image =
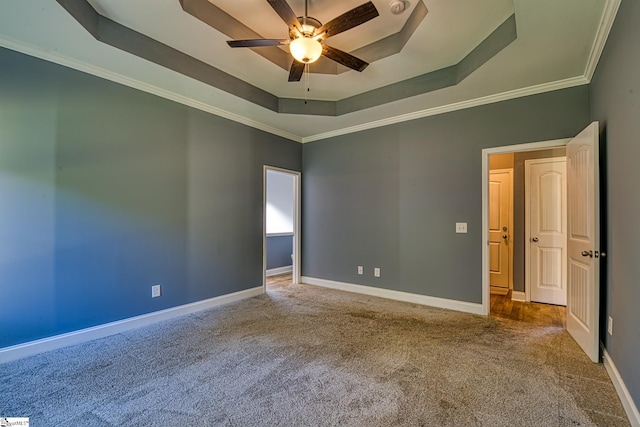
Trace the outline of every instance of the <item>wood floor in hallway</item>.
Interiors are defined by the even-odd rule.
[[[561,327],[566,328],[566,307],[548,304],[544,304],[532,302],[514,301],[511,299],[511,295],[501,295],[491,294],[490,301],[490,312],[491,316],[509,319],[519,321]]]

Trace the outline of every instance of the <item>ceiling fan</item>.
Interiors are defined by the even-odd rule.
[[[380,15],[371,0],[337,17],[323,25],[317,19],[307,16],[308,0],[305,0],[305,11],[304,16],[298,18],[285,0],[267,0],[270,5],[289,27],[289,39],[256,39],[227,41],[228,45],[233,48],[244,47],[261,47],[268,46],[289,45],[290,51],[294,59],[291,66],[288,81],[293,82],[300,81],[306,65],[315,61],[322,55],[349,68],[361,72],[370,64],[348,53],[322,43],[326,39],[353,28]]]

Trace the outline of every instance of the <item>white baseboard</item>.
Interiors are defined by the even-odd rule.
[[[640,427],[640,413],[615,365],[613,361],[605,348],[602,348],[604,365],[612,381],[629,419],[631,426],[636,427]]]
[[[512,301],[520,301],[525,302],[526,300],[526,296],[525,292],[521,291],[512,291]]]
[[[281,274],[292,272],[292,265],[288,265],[290,266],[285,266],[266,270],[266,276],[268,277]]]
[[[301,276],[301,283],[368,295],[418,304],[476,314],[484,314],[483,308],[482,304],[473,303],[404,292],[355,284],[334,281],[304,276]]]
[[[71,332],[0,349],[0,364],[44,352],[82,343],[162,321],[252,297],[264,294],[263,286],[253,288],[204,300],[171,308],[150,313],[113,322]]]

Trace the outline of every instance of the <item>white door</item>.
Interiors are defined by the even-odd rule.
[[[560,305],[566,305],[567,287],[567,254],[566,250],[567,230],[566,178],[566,161],[564,157],[549,159],[541,159],[526,161],[525,166],[527,197],[527,223],[529,228],[528,239],[528,283],[530,301]]]
[[[568,222],[568,288],[567,311],[567,330],[590,358],[594,362],[598,362],[599,350],[599,262],[600,258],[599,235],[599,170],[598,123],[594,122],[567,144]]]
[[[505,288],[510,288],[511,276],[510,247],[512,200],[512,170],[496,170],[490,172],[489,183],[489,259],[490,285]]]

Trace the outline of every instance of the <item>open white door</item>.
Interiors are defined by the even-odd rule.
[[[567,249],[568,260],[567,303],[567,330],[593,362],[598,362],[599,350],[599,264],[600,260],[599,233],[599,151],[598,140],[599,132],[598,123],[594,122],[567,144],[567,206],[568,210],[567,225],[568,230]]]

